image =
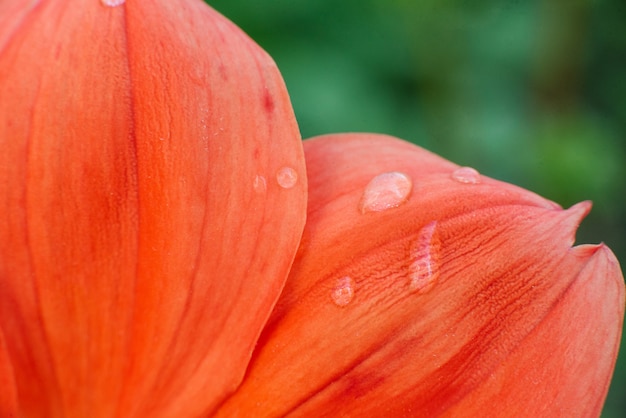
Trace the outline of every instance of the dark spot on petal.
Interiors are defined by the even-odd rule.
[[[266,112],[269,113],[273,113],[273,112],[275,108],[275,104],[273,99],[267,90],[264,93],[263,100],[263,104]]]
[[[221,62],[218,67],[218,72],[220,76],[223,81],[227,81],[228,79],[228,75],[225,67]]]

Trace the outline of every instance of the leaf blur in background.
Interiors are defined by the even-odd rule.
[[[378,132],[405,138],[457,163],[477,168],[483,174],[522,186],[567,207],[582,200],[592,199],[595,207],[578,232],[578,243],[606,242],[623,264],[626,260],[626,3],[620,0],[418,0],[359,0],[300,2],[281,0],[260,3],[249,0],[211,0],[207,2],[241,27],[275,59],[287,83],[303,138],[331,132],[361,131]],[[626,407],[626,342],[624,342],[602,417],[621,417]]]

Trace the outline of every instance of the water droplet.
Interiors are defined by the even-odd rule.
[[[276,177],[277,181],[280,187],[287,189],[289,189],[295,186],[297,182],[298,178],[297,172],[293,168],[289,167],[283,167],[277,172]]]
[[[256,175],[255,180],[254,178],[253,184],[254,190],[258,193],[263,193],[266,191],[267,187],[266,180],[264,176],[260,175]]]
[[[409,267],[410,273],[410,286],[411,290],[421,293],[425,293],[432,289],[439,277],[439,259],[440,243],[436,231],[437,221],[432,221],[421,229],[411,250],[412,261]]]
[[[387,172],[379,175],[373,178],[366,187],[360,202],[360,209],[362,213],[383,211],[388,209],[397,207],[407,201],[412,188],[412,182],[409,176],[403,173],[397,172]]]
[[[337,280],[336,284],[331,293],[331,297],[333,301],[336,305],[341,307],[345,306],[349,304],[353,298],[354,294],[354,281],[350,276],[346,276]]]
[[[462,183],[473,184],[477,184],[481,181],[479,172],[473,168],[469,167],[460,167],[453,172],[451,176],[455,180]]]
[[[121,5],[125,3],[125,0],[101,0],[101,3],[105,6],[112,7],[116,7]]]

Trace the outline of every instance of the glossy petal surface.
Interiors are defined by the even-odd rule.
[[[0,8],[0,34],[0,213],[0,322],[15,377],[20,413],[24,416],[152,416],[196,416],[208,410],[239,383],[257,337],[280,292],[297,246],[305,219],[306,181],[301,142],[283,81],[272,60],[240,30],[199,0],[133,0],[117,7],[107,7],[99,1],[7,1]],[[299,180],[289,189],[279,186],[275,174],[285,167],[291,168]]]
[[[575,417],[598,413],[604,399],[615,360],[624,310],[624,285],[620,270],[610,250],[603,246],[572,247],[577,226],[591,207],[587,201],[564,211],[555,204],[522,189],[481,176],[467,169],[458,174],[471,175],[472,182],[458,180],[457,166],[415,146],[383,135],[329,135],[304,142],[310,186],[308,216],[303,240],[284,291],[264,331],[242,386],[222,406],[219,417],[276,416],[407,416],[475,416],[478,410],[496,416],[519,416],[520,411],[532,410],[551,417],[567,408]],[[403,173],[412,180],[412,190],[406,202],[379,212],[363,212],[358,209],[363,194],[373,178],[389,172]],[[530,388],[524,370],[536,380]],[[335,295],[351,296],[337,303]],[[557,393],[555,383],[568,385]],[[564,376],[576,370],[575,378]]]

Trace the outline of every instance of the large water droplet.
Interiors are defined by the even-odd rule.
[[[360,202],[360,209],[362,213],[383,211],[388,209],[397,207],[407,201],[412,188],[412,182],[409,176],[403,173],[397,172],[387,172],[379,175],[373,178],[366,187]]]
[[[354,288],[355,286],[354,281],[350,276],[346,276],[337,280],[336,284],[331,293],[331,297],[334,303],[338,306],[342,307],[348,305],[354,297]]]
[[[440,243],[436,231],[437,221],[432,221],[421,229],[411,249],[411,255],[412,261],[409,267],[410,273],[410,286],[411,290],[421,293],[425,293],[432,289],[439,277],[439,259]]]
[[[297,172],[293,168],[289,167],[283,167],[277,172],[276,177],[277,181],[280,187],[287,189],[293,188],[296,185],[298,178]]]
[[[452,178],[457,181],[462,183],[473,184],[478,184],[481,180],[479,172],[473,168],[469,167],[460,167],[454,171],[451,175]]]
[[[264,176],[260,175],[256,175],[256,176],[253,182],[253,185],[255,192],[259,193],[263,193],[266,191],[267,187],[266,180]]]
[[[101,0],[101,3],[106,6],[111,7],[116,7],[121,5],[125,3],[125,0]]]

